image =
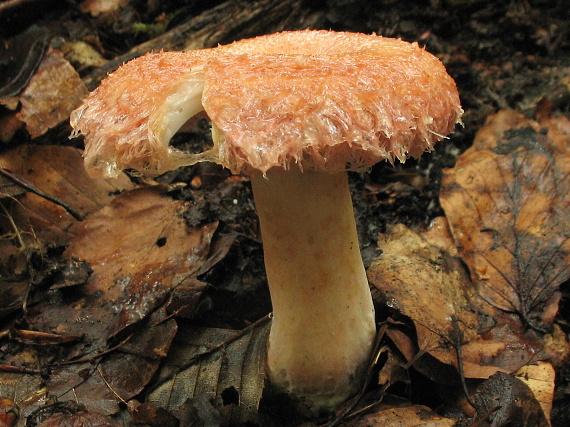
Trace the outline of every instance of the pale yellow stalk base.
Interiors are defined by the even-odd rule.
[[[363,263],[361,258],[352,204],[346,174],[313,172],[285,171],[252,178],[254,198],[260,221],[266,269],[273,307],[273,321],[270,333],[267,360],[269,381],[276,387],[302,399],[315,412],[330,410],[355,393],[362,384],[365,368],[370,355],[375,333],[374,309]]]

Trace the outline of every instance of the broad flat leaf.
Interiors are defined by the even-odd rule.
[[[544,414],[543,410],[530,389],[526,384],[513,375],[509,375],[501,372],[498,372],[481,384],[475,396],[475,405],[479,419],[487,419],[490,426],[499,427],[518,426],[548,427],[550,424]]]
[[[229,340],[240,331],[200,328],[194,328],[178,337],[158,377],[158,386],[148,395],[148,402],[174,412],[185,403],[187,399],[205,397],[211,400],[217,409],[224,407],[233,411],[228,417],[234,422],[244,423],[256,421],[258,405],[262,394],[265,376],[265,355],[267,338],[270,324],[269,322],[255,328],[222,348],[203,357],[198,356],[207,352],[209,348]]]
[[[457,420],[441,416],[434,413],[430,408],[420,405],[410,405],[410,406],[386,408],[374,413],[363,416],[359,421],[352,425],[355,427],[404,427],[408,426],[451,427],[456,425]]]
[[[68,119],[71,112],[80,105],[83,98],[87,96],[88,91],[77,72],[59,51],[49,48],[35,73],[28,85],[20,95],[20,100],[23,109],[15,116],[26,123],[26,127],[32,138],[42,135],[50,129]]]
[[[183,287],[188,294],[187,305],[191,305],[199,298],[204,285],[194,278],[208,255],[211,238],[218,224],[213,223],[200,227],[188,227],[181,217],[185,205],[164,195],[163,187],[143,187],[120,194],[107,206],[94,213],[73,230],[74,237],[64,255],[88,261],[93,271],[84,287],[69,294],[62,290],[30,308],[26,317],[30,329],[56,332],[62,335],[83,335],[83,341],[69,348],[66,361],[72,364],[54,367],[52,376],[46,381],[50,394],[60,399],[73,399],[96,413],[111,414],[117,411],[120,399],[127,400],[140,393],[154,375],[162,358],[166,356],[177,330],[176,322],[167,310],[169,297],[175,288]],[[113,350],[103,358],[96,356]]]
[[[419,345],[421,349],[429,351],[441,347],[448,349],[453,345],[471,340],[476,336],[479,326],[472,301],[474,293],[458,259],[453,257],[445,250],[430,242],[431,235],[421,235],[401,225],[397,225],[386,235],[380,236],[378,248],[382,251],[368,269],[368,280],[384,295],[387,304],[411,318],[417,326]]]
[[[554,368],[550,362],[539,362],[535,365],[527,365],[520,369],[515,373],[516,377],[525,383],[532,391],[536,399],[541,406],[547,419],[550,420],[550,414],[552,410],[555,390],[555,385],[556,373]]]
[[[380,236],[378,247],[382,252],[368,269],[369,282],[383,295],[385,303],[411,318],[415,325],[417,336],[417,349],[412,345],[404,334],[394,329],[388,329],[387,333],[409,362],[415,361],[417,369],[436,381],[445,381],[443,372],[438,367],[418,359],[416,353],[426,351],[441,362],[459,369],[457,349],[460,349],[463,374],[469,378],[487,378],[498,371],[511,373],[535,359],[544,345],[534,332],[525,330],[513,316],[498,312],[481,301],[476,294],[472,283],[463,265],[457,257],[452,255],[457,253],[444,218],[438,218],[429,230],[419,234],[401,225],[394,226],[388,234]]]
[[[568,121],[563,118],[540,123],[527,120],[522,115],[509,111],[503,111],[493,118],[481,129],[472,147],[461,156],[454,168],[445,171],[440,199],[461,257],[465,260],[480,297],[495,307],[505,311],[517,313],[526,325],[535,326],[541,323],[551,324],[558,307],[558,285],[570,277],[570,131],[566,131]]]
[[[37,188],[74,208],[80,214],[85,216],[106,205],[120,192],[133,187],[128,177],[123,174],[115,180],[94,179],[88,176],[84,169],[81,151],[72,147],[24,145],[0,154],[0,166],[8,170],[31,183]],[[17,201],[9,210],[26,244],[35,245],[39,242],[52,246],[66,244],[73,236],[69,228],[77,222],[65,209],[35,194],[29,192],[17,197]],[[3,227],[8,230],[12,228],[8,226]]]
[[[39,373],[11,372],[6,372],[0,369],[0,397],[8,397],[18,404],[20,414],[30,414],[36,407],[44,405],[47,397],[47,391],[44,382]],[[35,348],[28,346],[18,353],[14,354],[5,353],[3,356],[2,364],[16,368],[20,367],[29,369],[31,371],[39,371],[38,360],[38,353]],[[19,425],[24,425],[21,418]]]

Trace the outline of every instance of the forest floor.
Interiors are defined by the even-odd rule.
[[[305,425],[388,426],[392,425],[563,426],[570,425],[570,379],[568,334],[570,330],[570,13],[565,0],[463,1],[269,0],[220,2],[118,0],[114,1],[10,0],[0,3],[0,235],[0,426],[102,425],[199,426],[234,425],[288,426]],[[415,41],[439,58],[457,83],[464,112],[462,125],[432,152],[402,165],[378,164],[365,173],[349,173],[361,248],[376,306],[379,344],[365,390],[337,412],[315,421],[302,406],[268,390],[263,379],[265,344],[270,322],[271,304],[264,271],[262,246],[249,182],[210,162],[176,170],[151,181],[122,173],[118,180],[92,180],[82,168],[82,138],[70,139],[69,114],[105,76],[126,61],[149,51],[205,48],[267,33],[306,28],[369,33]],[[173,144],[182,149],[202,151],[212,142],[208,122],[202,118],[174,137]]]

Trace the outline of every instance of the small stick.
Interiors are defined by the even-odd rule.
[[[22,366],[18,366],[5,364],[0,364],[0,372],[19,373],[24,374],[35,375],[39,375],[41,370],[28,368]]]
[[[119,348],[126,343],[132,338],[134,334],[132,333],[117,345],[106,350],[89,357],[62,362],[53,364],[52,366],[61,366],[73,364],[86,362],[90,362],[105,355],[110,353],[115,350]]]
[[[109,389],[119,400],[121,402],[126,405],[127,405],[127,402],[117,393],[114,390],[111,386],[107,381],[103,375],[102,370],[101,372],[100,366],[97,366],[97,370],[105,384]]]
[[[78,221],[82,221],[83,219],[82,215],[80,214],[73,208],[66,203],[52,196],[36,187],[36,186],[27,180],[15,174],[6,168],[0,167],[0,174],[23,188],[61,207],[67,211],[72,217]]]

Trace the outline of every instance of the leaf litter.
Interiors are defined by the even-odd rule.
[[[518,314],[526,326],[536,328],[552,323],[559,299],[558,286],[570,277],[569,261],[570,245],[570,216],[568,209],[570,202],[570,181],[569,177],[570,151],[568,147],[569,134],[550,132],[551,123],[532,123],[515,113],[503,110],[498,116],[514,114],[515,126],[505,131],[498,139],[487,138],[487,127],[494,127],[494,121],[502,121],[501,117],[493,118],[480,132],[473,145],[458,161],[456,167],[445,172],[440,198],[461,256],[467,264],[479,296],[498,309]]]
[[[240,332],[225,329],[197,328],[192,321],[226,323],[231,314],[207,309],[211,295],[264,281],[255,268],[243,261],[260,256],[259,241],[254,251],[242,243],[256,237],[255,223],[245,234],[240,231],[217,235],[221,228],[241,219],[230,211],[234,196],[213,195],[214,206],[195,191],[178,226],[195,237],[202,232],[203,240],[189,238],[205,252],[186,273],[155,266],[160,259],[137,249],[168,246],[172,239],[151,226],[152,239],[128,245],[121,260],[126,265],[113,271],[114,257],[100,248],[116,238],[145,237],[147,229],[137,222],[137,203],[153,199],[148,210],[169,210],[157,199],[169,197],[158,188],[135,191],[125,175],[114,189],[112,182],[94,181],[84,175],[78,149],[31,146],[0,154],[1,164],[46,192],[67,201],[85,217],[83,225],[60,206],[3,179],[0,184],[7,192],[2,198],[2,229],[11,231],[0,243],[2,288],[0,292],[1,346],[0,395],[11,396],[20,410],[19,424],[61,425],[65,423],[120,424],[103,414],[127,407],[133,421],[153,425],[218,425],[256,411],[262,383],[257,376],[247,410],[234,404],[243,397],[239,375],[259,375],[262,367],[263,339],[252,340],[253,331]],[[451,205],[427,232],[415,232],[398,225],[379,239],[379,249],[383,251],[369,270],[380,306],[388,305],[391,311],[386,323],[386,339],[378,358],[380,388],[363,397],[372,403],[369,416],[348,418],[345,425],[414,425],[418,424],[453,425],[458,415],[439,416],[427,407],[408,403],[414,396],[399,402],[389,393],[401,385],[414,389],[413,367],[452,395],[458,390],[459,370],[467,377],[467,386],[478,406],[477,415],[464,405],[461,411],[482,424],[481,413],[497,426],[532,415],[543,421],[534,399],[539,400],[546,415],[552,402],[553,373],[568,356],[566,336],[554,321],[559,302],[558,286],[567,278],[567,246],[555,223],[567,224],[567,160],[568,120],[543,113],[535,122],[511,111],[502,111],[478,132],[477,148],[499,166],[484,173],[483,178],[499,177],[505,182],[484,182],[475,189],[457,183],[481,154],[459,162],[460,169],[447,171],[445,189]],[[21,134],[52,135],[66,118],[64,111],[49,117],[54,84],[71,100],[86,89],[74,73],[67,74],[72,85],[57,80],[54,70],[71,70],[58,52],[48,52],[35,90],[28,89],[26,101],[20,96],[2,99],[0,139],[5,144]],[[476,88],[476,107],[467,104],[466,123],[489,112],[488,97],[505,82],[509,65],[520,73],[516,55],[503,66],[471,63],[471,57],[458,54],[447,59],[457,73],[457,61],[464,61],[463,98],[473,104],[473,95],[464,86],[492,83],[488,95]],[[121,222],[101,214],[97,231],[97,212],[106,207],[133,220]],[[185,402],[180,391],[189,381],[199,392]],[[33,290],[24,318],[11,315],[22,311],[22,298],[32,286]],[[394,272],[379,270],[384,255],[395,262]],[[426,44],[444,42],[435,32],[421,35]],[[516,413],[515,398],[521,399],[532,411]],[[216,227],[211,216],[224,210],[230,214],[216,219],[228,224]],[[560,97],[545,100],[564,108],[567,88]],[[506,208],[494,216],[487,209],[493,203]],[[493,401],[502,399],[503,415],[495,414]],[[478,203],[468,204],[462,192],[477,195]],[[534,187],[526,178],[534,175],[546,178]],[[397,234],[412,247],[403,247],[393,238]],[[530,383],[534,396],[528,394],[520,382]],[[64,248],[76,241],[77,254]],[[147,261],[133,266],[129,261],[142,257]],[[538,65],[530,55],[522,64]],[[112,225],[110,233],[104,232],[108,220]],[[189,358],[178,346],[197,356]],[[474,29],[483,22],[478,18],[473,21]],[[72,400],[53,403],[53,397]],[[519,390],[508,400],[508,390]],[[215,290],[203,298],[204,289]],[[111,203],[122,192],[124,199]],[[398,25],[412,22],[398,18]],[[488,216],[474,213],[474,206]],[[237,272],[230,270],[239,259]],[[156,400],[146,399],[148,390]],[[554,245],[546,243],[555,234]],[[529,84],[528,75],[519,80]],[[397,269],[403,278],[394,278]]]
[[[530,120],[512,110],[503,110],[492,116],[476,136],[474,145],[459,158],[455,167],[444,172],[440,198],[446,217],[437,218],[428,231],[416,232],[398,224],[379,238],[378,248],[381,252],[368,269],[369,281],[378,289],[381,302],[410,318],[415,326],[416,346],[393,327],[386,332],[408,363],[437,382],[446,382],[443,367],[421,355],[428,354],[446,365],[454,366],[458,374],[467,379],[488,379],[494,382],[479,389],[471,400],[479,417],[500,419],[529,421],[526,417],[534,417],[537,425],[546,425],[554,395],[553,365],[560,366],[568,360],[569,344],[554,322],[560,296],[558,287],[569,278],[569,169],[570,125],[565,117],[547,117],[540,120]],[[517,375],[525,380],[536,392],[517,398],[534,402],[527,405],[528,411],[509,413],[515,398],[505,398],[512,386],[521,391],[526,386],[518,385]],[[491,391],[508,400],[500,403],[504,409],[493,414],[486,399],[492,399]],[[472,382],[463,378],[464,392],[473,396]]]

